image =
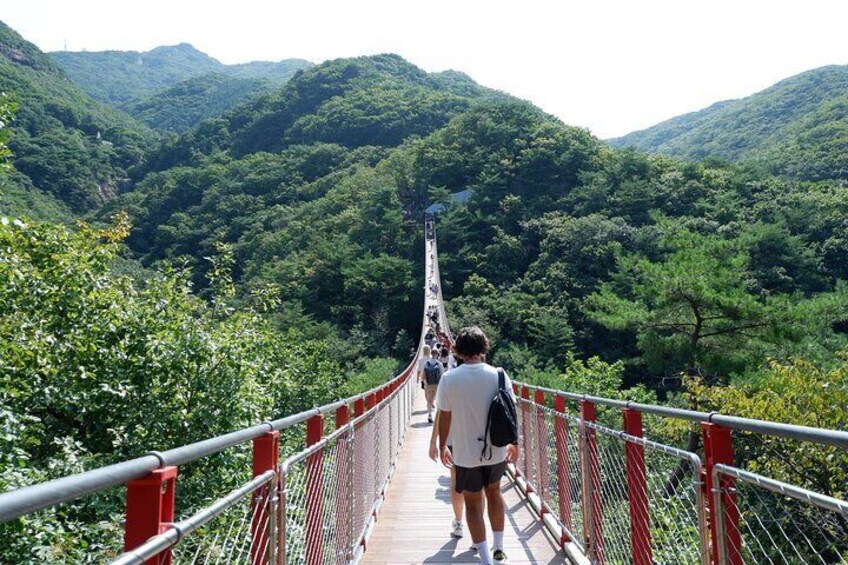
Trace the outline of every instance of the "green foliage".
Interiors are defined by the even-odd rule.
[[[759,295],[751,292],[752,282],[759,281],[761,286],[767,286],[773,272],[763,270],[750,255],[745,237],[727,238],[720,235],[697,233],[663,219],[658,225],[660,259],[654,259],[638,254],[620,255],[618,259],[619,270],[611,282],[605,283],[587,302],[591,317],[611,329],[635,331],[639,346],[651,371],[667,377],[680,372],[712,382],[756,366],[770,346],[779,348],[773,353],[787,353],[780,346],[791,342],[790,336],[799,323],[807,324],[805,331],[812,335],[829,330],[831,324],[844,318],[848,299],[844,285],[840,285],[833,294],[822,294],[810,300],[773,293]],[[753,236],[755,251],[763,241],[758,229]],[[768,260],[776,260],[773,252]]]
[[[751,418],[838,430],[845,430],[848,423],[848,358],[844,352],[835,366],[829,368],[797,359],[784,362],[771,361],[755,384],[731,387],[707,387],[696,381],[687,381],[687,390],[705,410],[715,410],[731,414],[741,414]],[[738,443],[735,455],[739,463],[758,473],[844,500],[848,494],[848,457],[843,449],[765,436],[756,438],[745,436]]]
[[[111,227],[97,231],[83,225],[77,230],[4,218],[0,225],[0,245],[5,250],[0,265],[0,397],[4,439],[0,451],[0,489],[7,489],[138,456],[152,449],[168,449],[331,401],[339,396],[341,370],[323,343],[306,339],[296,330],[277,332],[256,309],[238,309],[228,303],[228,251],[213,262],[216,294],[211,304],[193,296],[187,273],[163,270],[139,285],[126,276],[114,276],[110,268],[130,227],[123,216]],[[119,493],[108,492],[7,526],[16,534],[0,536],[0,554],[14,562],[37,560],[39,555],[102,555],[104,536],[96,522],[107,521],[112,529],[122,509]],[[180,504],[187,512],[211,495],[209,485],[214,483],[218,495],[239,483],[250,464],[239,450],[181,469]]]
[[[230,109],[271,90],[272,84],[264,80],[248,78],[241,79],[232,77],[219,73],[210,73],[180,82],[164,90],[155,92],[144,98],[127,103],[124,107],[129,114],[154,129],[178,133],[186,132],[206,119],[223,114]]]

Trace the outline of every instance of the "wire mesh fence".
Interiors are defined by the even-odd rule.
[[[566,413],[564,408],[556,410],[523,398],[520,402],[519,423],[522,452],[516,467],[558,521],[566,537],[594,559],[605,564],[656,563],[708,563],[707,519],[700,458],[692,453],[606,427]]]
[[[173,562],[180,564],[193,564],[197,563],[210,564],[262,564],[268,562],[272,549],[273,532],[276,518],[274,514],[276,509],[275,496],[276,483],[273,481],[244,496],[237,502],[196,530],[173,549]]]
[[[380,405],[302,452],[290,458],[281,465],[284,507],[279,537],[286,564],[335,565],[351,562],[380,501],[398,455],[410,413],[411,390],[407,384]]]
[[[732,467],[721,465],[716,468],[714,483],[716,487],[722,543],[719,550],[721,562],[730,564],[753,563],[786,564],[790,565],[811,563],[825,565],[848,563],[848,502],[804,489],[796,486]]]

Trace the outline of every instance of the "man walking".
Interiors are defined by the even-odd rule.
[[[430,352],[431,356],[425,363],[423,367],[423,373],[425,384],[425,397],[427,405],[428,415],[428,423],[433,423],[433,412],[435,408],[434,403],[439,383],[444,370],[439,358],[440,354],[439,350],[434,347]]]
[[[438,413],[440,446],[445,446],[450,432],[453,452],[443,447],[440,458],[445,466],[456,468],[456,492],[462,492],[466,507],[466,519],[473,543],[477,546],[482,564],[501,563],[506,561],[503,545],[505,510],[500,484],[507,462],[517,461],[518,446],[494,447],[484,438],[490,405],[498,390],[498,370],[482,361],[489,348],[488,339],[479,327],[471,326],[459,330],[454,345],[455,353],[463,359],[463,364],[452,370],[448,379],[438,388],[436,402]],[[493,534],[492,555],[490,555],[483,514],[484,497]],[[510,395],[512,388],[507,376],[505,383]]]

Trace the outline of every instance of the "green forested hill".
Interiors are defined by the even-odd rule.
[[[555,373],[570,363],[567,352],[629,361],[626,379],[663,390],[680,385],[680,371],[700,372],[716,383],[756,372],[766,355],[800,355],[823,359],[846,338],[829,324],[844,315],[846,267],[844,216],[848,199],[844,187],[784,180],[728,165],[694,165],[609,148],[583,130],[569,127],[525,102],[480,88],[459,73],[429,75],[393,55],[331,61],[302,73],[282,89],[209,121],[154,153],[137,187],[103,212],[128,209],[135,227],[127,242],[148,263],[187,256],[199,284],[220,242],[233,246],[237,281],[247,289],[276,288],[281,297],[277,318],[323,335],[357,335],[369,350],[385,355],[409,345],[418,320],[417,289],[420,268],[420,218],[425,205],[460,190],[473,189],[469,203],[452,205],[439,219],[440,251],[450,309],[456,323],[482,323],[497,341],[495,360],[535,374]],[[687,299],[691,298],[713,324],[704,342],[656,328],[686,328]],[[807,338],[790,330],[810,315]]]
[[[236,78],[215,72],[186,80],[140,100],[128,103],[125,108],[129,114],[154,129],[182,133],[192,128],[205,119],[223,114],[229,109],[267,92],[274,87],[269,80],[253,78]]]
[[[765,90],[743,99],[720,102],[700,111],[677,117],[649,128],[609,141],[615,147],[629,147],[688,160],[698,160],[708,157],[754,161],[771,173],[786,174],[805,180],[848,179],[848,161],[846,154],[848,137],[848,66],[828,66],[802,73],[784,80]]]
[[[493,341],[490,362],[504,366],[518,379],[593,394],[663,401],[700,410],[730,409],[741,415],[844,429],[844,406],[848,328],[848,185],[831,180],[815,182],[771,175],[758,168],[714,160],[694,163],[612,147],[520,100],[483,88],[459,72],[428,74],[394,54],[330,61],[297,74],[290,82],[164,141],[133,167],[127,189],[90,216],[110,227],[65,227],[0,217],[0,412],[9,423],[0,446],[0,491],[193,440],[315,405],[386,380],[409,360],[418,337],[423,298],[423,210],[434,201],[446,204],[437,220],[442,280],[452,325],[480,324]],[[0,180],[44,165],[58,195],[91,167],[100,175],[128,150],[100,120],[116,116],[76,90],[49,60],[7,30],[1,69],[23,86],[18,112],[23,126],[10,133],[19,173],[0,170]],[[12,534],[0,536],[0,562],[105,561],[118,549],[103,543],[101,520],[118,529],[122,500],[94,497],[14,523]],[[227,453],[206,466],[181,469],[180,507],[187,513],[236,486],[249,473],[248,453]],[[777,129],[765,108],[759,129],[821,138],[843,118],[836,95],[831,102]],[[828,492],[844,488],[844,458],[823,460]],[[680,440],[679,430],[651,430],[665,444]],[[453,202],[449,194],[469,189],[467,202]],[[713,117],[723,116],[730,104],[712,108]],[[6,133],[0,122],[0,159]]]
[[[77,52],[62,51],[50,53],[56,64],[64,70],[70,78],[95,99],[114,106],[124,108],[150,96],[156,92],[208,73],[219,73],[239,79],[263,79],[280,86],[300,70],[308,68],[313,64],[299,59],[290,59],[278,62],[256,62],[234,65],[225,65],[188,44],[184,43],[174,46],[163,46],[144,53],[129,51]]]
[[[145,149],[152,140],[152,132],[126,115],[96,102],[74,85],[51,59],[0,21],[0,91],[6,92],[18,107],[11,129],[11,147],[16,173],[3,179],[5,196],[4,209],[18,213],[27,212],[26,208],[37,215],[55,216],[63,206],[49,200],[53,197],[77,212],[91,210],[115,195],[126,180],[126,169],[140,162]]]

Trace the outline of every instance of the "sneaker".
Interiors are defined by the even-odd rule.
[[[507,563],[507,557],[505,553],[502,549],[496,549],[493,553],[493,561],[497,563]]]
[[[464,535],[462,522],[460,522],[453,520],[452,523],[452,527],[451,536],[455,538],[462,538]]]
[[[469,549],[471,551],[476,553],[478,550],[478,548],[476,544],[472,544]]]

